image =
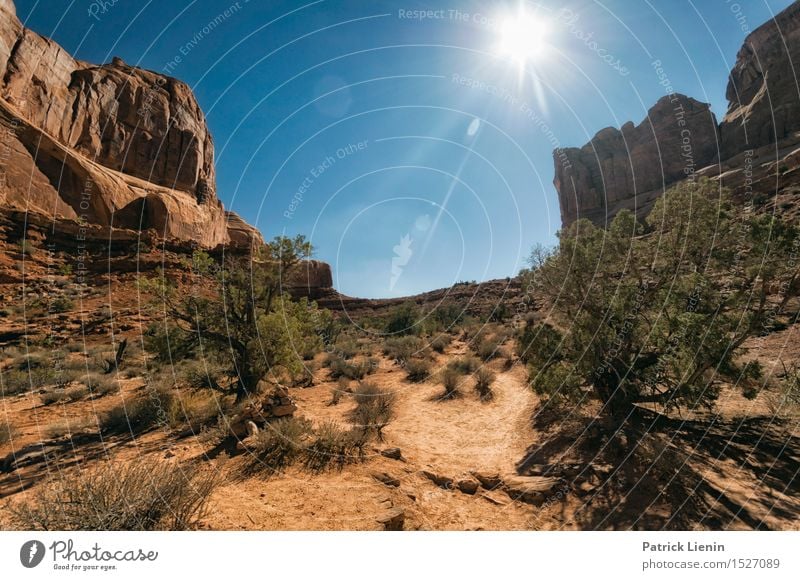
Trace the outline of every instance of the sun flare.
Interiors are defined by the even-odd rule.
[[[521,65],[540,56],[543,50],[548,28],[547,21],[522,12],[515,15],[507,17],[501,21],[499,29],[499,42],[497,48],[498,53],[515,61]]]

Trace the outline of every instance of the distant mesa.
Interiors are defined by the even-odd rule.
[[[794,67],[800,62],[800,2],[794,4],[748,35],[731,72],[726,95],[729,101],[728,111],[719,125],[708,104],[680,94],[664,96],[648,111],[647,117],[638,125],[628,122],[621,129],[607,128],[598,132],[592,140],[581,148],[565,148],[554,151],[555,175],[554,184],[558,193],[563,227],[582,217],[604,226],[621,210],[626,208],[643,217],[669,186],[693,174],[719,179],[741,196],[753,196],[755,202],[769,202],[766,194],[778,192],[791,184],[790,174],[798,165],[796,152],[800,137],[800,93]]]

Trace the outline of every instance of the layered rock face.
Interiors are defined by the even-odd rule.
[[[1,154],[0,199],[3,208],[40,213],[53,218],[56,224],[62,219],[83,221],[91,232],[95,227],[136,230],[153,229],[166,239],[190,242],[210,248],[230,241],[224,211],[215,191],[213,143],[202,112],[188,86],[177,80],[129,66],[117,58],[110,64],[96,66],[76,60],[57,44],[23,27],[16,16],[13,1],[0,0],[0,127],[4,134]]]
[[[736,62],[731,72],[726,94],[730,106],[720,126],[723,160],[731,157],[746,149],[756,149],[767,144],[779,142],[800,129],[800,90],[798,86],[796,67],[800,64],[800,3],[794,3],[770,21],[753,31],[746,39],[737,56]]]
[[[599,225],[605,225],[620,209],[629,208],[644,216],[667,187],[693,173],[720,180],[745,202],[781,206],[780,211],[800,214],[793,201],[780,196],[797,185],[800,136],[800,96],[795,67],[800,61],[800,3],[796,2],[748,36],[739,52],[727,86],[728,111],[718,127],[707,105],[681,95],[661,99],[649,112],[648,117],[636,128],[629,122],[619,130],[612,128],[602,130],[585,147],[555,150],[555,186],[558,192],[563,226],[567,226],[579,218],[587,218]],[[679,109],[686,113],[682,120],[677,115]],[[690,156],[686,147],[689,138]]]
[[[649,110],[646,118],[638,125],[628,122],[619,129],[609,127],[598,132],[592,140],[581,148],[568,148],[555,151],[555,186],[558,191],[562,223],[567,226],[579,218],[587,218],[598,224],[603,224],[624,207],[633,210],[640,214],[648,211],[657,195],[665,186],[683,178],[714,160],[717,150],[717,124],[709,105],[679,94],[663,97]]]
[[[330,265],[328,263],[316,260],[305,260],[296,266],[293,270],[289,272],[285,285],[294,296],[306,296],[312,299],[316,299],[328,294],[333,285],[332,273]]]

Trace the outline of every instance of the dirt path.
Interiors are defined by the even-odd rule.
[[[404,388],[399,393],[399,407],[397,416],[386,430],[387,443],[401,448],[408,460],[423,467],[429,465],[451,476],[457,476],[474,470],[510,472],[533,440],[534,434],[529,423],[536,398],[525,382],[524,370],[517,366],[507,373],[495,368],[497,378],[493,386],[494,398],[487,402],[480,401],[473,388],[474,377],[464,377],[460,396],[452,400],[439,401],[436,397],[443,391],[440,385],[425,383]]]

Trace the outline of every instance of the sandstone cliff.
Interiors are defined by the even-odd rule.
[[[90,235],[106,236],[111,229],[132,231],[155,230],[162,238],[212,248],[230,241],[224,210],[216,195],[213,143],[203,115],[189,87],[180,81],[127,65],[116,57],[112,63],[97,66],[76,60],[56,43],[21,26],[11,0],[0,0],[0,128],[5,136],[0,147],[0,203],[3,210],[32,212],[52,219],[56,230],[63,221],[81,221]]]
[[[730,105],[721,125],[722,158],[727,159],[747,149],[755,149],[768,144],[779,142],[800,129],[800,88],[798,84],[796,67],[800,64],[800,3],[796,2],[773,19],[749,34],[738,54],[729,79],[726,95]]]
[[[581,148],[555,150],[555,186],[558,191],[562,222],[565,226],[580,218],[587,218],[602,225],[624,207],[641,214],[649,210],[653,201],[665,186],[685,177],[696,169],[714,161],[717,149],[717,129],[716,120],[708,105],[679,94],[663,97],[649,110],[646,118],[638,125],[628,122],[619,129],[609,127],[598,132],[592,140]]]
[[[681,95],[663,98],[650,110],[646,119],[637,127],[628,122],[619,130],[612,128],[603,129],[583,148],[556,149],[554,184],[558,192],[562,222],[565,227],[579,218],[587,218],[599,225],[605,225],[623,208],[634,209],[639,216],[644,216],[667,187],[693,173],[720,180],[745,202],[774,207],[800,216],[800,207],[782,193],[793,193],[800,180],[797,169],[800,152],[800,91],[793,63],[800,63],[800,2],[796,2],[747,37],[731,72],[727,89],[728,111],[718,127],[707,105]],[[682,120],[679,111],[686,112]]]

